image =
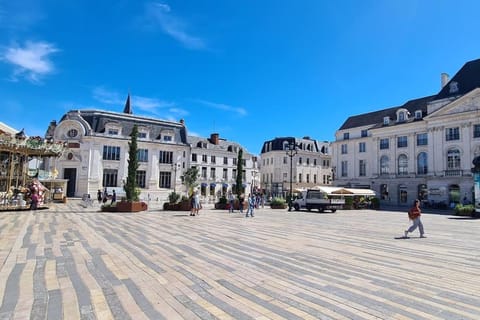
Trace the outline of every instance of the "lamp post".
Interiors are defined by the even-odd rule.
[[[174,170],[174,174],[173,185],[174,193],[176,193],[176,181],[177,173],[177,169],[180,165],[177,163],[172,163],[171,166],[172,166],[172,170]]]
[[[293,158],[297,153],[297,145],[293,142],[289,142],[286,146],[286,153],[289,158],[290,156],[290,191],[288,203],[288,211],[292,211],[292,188],[293,176],[292,178],[293,170]]]
[[[252,196],[254,192],[255,191],[256,181],[256,176],[258,172],[256,170],[252,170],[252,177],[251,192]]]

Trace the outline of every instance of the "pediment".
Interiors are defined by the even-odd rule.
[[[478,89],[473,90],[467,94],[443,106],[437,110],[427,116],[426,118],[432,118],[444,116],[464,114],[470,112],[480,112],[480,88],[476,88]]]

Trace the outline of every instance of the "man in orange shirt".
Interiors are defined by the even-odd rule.
[[[410,226],[408,230],[405,230],[405,238],[408,238],[408,233],[409,233],[413,232],[418,226],[420,234],[420,238],[425,238],[423,225],[421,219],[420,201],[416,198],[413,205],[410,209],[408,213],[409,217],[413,224]]]

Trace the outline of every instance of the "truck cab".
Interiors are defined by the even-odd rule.
[[[332,212],[336,212],[337,209],[342,209],[345,203],[344,199],[330,197],[327,193],[317,189],[308,189],[303,191],[294,202],[293,206],[296,211],[303,209],[310,211],[313,209],[318,209],[319,212],[324,212],[325,210],[329,210]]]

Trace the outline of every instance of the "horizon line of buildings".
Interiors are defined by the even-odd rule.
[[[238,149],[243,149],[242,186],[246,193],[260,192],[273,196],[286,196],[292,188],[298,189],[322,185],[372,189],[378,194],[381,204],[409,205],[415,197],[425,202],[458,203],[463,199],[473,202],[475,198],[473,175],[471,171],[473,158],[480,156],[480,59],[467,62],[451,79],[445,74],[441,75],[441,89],[437,94],[408,101],[403,105],[349,117],[335,133],[335,142],[320,141],[307,137],[278,137],[264,142],[259,156],[250,153],[238,143],[221,138],[220,133],[213,133],[208,137],[189,136],[184,120],[177,122],[133,115],[129,94],[123,113],[100,110],[70,110],[59,121],[53,120],[46,131],[45,139],[64,142],[67,150],[60,157],[43,163],[46,172],[58,170],[61,179],[68,180],[65,194],[70,197],[95,194],[100,188],[116,189],[122,193],[122,183],[126,179],[129,141],[133,125],[139,126],[137,182],[144,198],[166,200],[170,192],[187,192],[182,183],[183,171],[196,166],[199,172],[198,187],[204,200],[213,201],[233,190],[236,182]],[[14,129],[0,125],[0,132],[9,133]]]

